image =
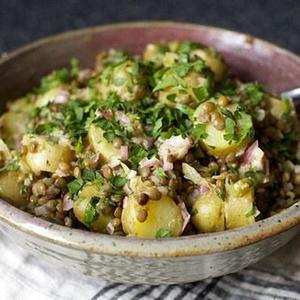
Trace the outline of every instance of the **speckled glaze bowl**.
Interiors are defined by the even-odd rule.
[[[272,217],[243,228],[216,233],[158,240],[145,240],[130,238],[116,237],[68,228],[46,222],[13,207],[0,199],[0,228],[3,233],[41,259],[45,258],[81,273],[120,282],[156,284],[169,284],[190,282],[234,272],[256,262],[285,244],[300,231],[300,206],[296,204],[288,209]],[[132,23],[103,26],[68,33],[44,39],[6,55],[0,61],[0,92],[1,108],[5,108],[5,102],[28,91],[41,77],[52,70],[67,65],[71,57],[79,57],[84,67],[92,64],[98,52],[108,48],[122,48],[134,53],[139,53],[146,43],[164,40],[193,40],[214,47],[221,52],[235,74],[244,79],[257,80],[266,85],[269,90],[280,92],[300,85],[300,58],[271,44],[246,35],[216,28],[186,24],[163,22]]]

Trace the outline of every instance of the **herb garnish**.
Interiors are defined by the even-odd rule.
[[[174,235],[171,231],[164,229],[159,229],[157,232],[155,237],[158,238],[165,238],[174,237]]]

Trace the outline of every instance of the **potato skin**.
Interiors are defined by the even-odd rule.
[[[100,192],[98,187],[96,183],[93,183],[85,185],[78,195],[80,197],[75,201],[74,202],[73,207],[74,213],[77,219],[86,226],[90,228],[94,231],[101,233],[107,233],[106,228],[109,222],[113,219],[114,215],[113,214],[113,210],[112,210],[107,213],[98,214],[97,219],[90,224],[87,224],[85,220],[85,210],[91,199],[94,196],[100,197],[101,196],[101,192]]]
[[[218,129],[213,126],[212,120],[207,123],[201,123],[198,117],[204,114],[203,109],[205,103],[203,103],[195,110],[194,115],[194,125],[202,124],[205,125],[205,131],[207,135],[206,137],[202,138],[199,142],[209,155],[212,155],[218,158],[226,157],[230,153],[234,152],[236,153],[244,149],[248,146],[252,139],[251,133],[242,140],[238,142],[234,140],[229,141],[225,139],[226,129]],[[238,127],[239,125],[245,123],[250,123],[253,130],[253,126],[251,116],[245,113],[241,113],[241,118],[237,122]],[[225,108],[232,112],[238,109],[238,105],[232,104]],[[218,109],[216,107],[216,112]]]
[[[24,159],[30,168],[35,174],[39,174],[41,171],[45,171],[53,173],[57,170],[60,163],[64,163],[69,164],[74,158],[74,152],[68,145],[55,143],[48,140],[47,137],[37,136],[31,135],[33,136],[24,136],[22,143],[27,146],[31,142],[36,143],[36,148],[34,152],[29,151],[25,154]]]
[[[104,132],[100,127],[97,127],[94,125],[89,126],[88,135],[89,142],[91,145],[94,151],[99,154],[103,162],[107,163],[120,158],[120,150],[115,148],[112,144],[107,141],[103,136]]]
[[[4,172],[4,173],[0,175],[0,198],[4,199],[11,204],[19,208],[25,206],[28,202],[28,198],[26,193],[22,193],[22,191],[23,183],[18,180],[20,176],[25,175],[19,169],[18,171],[14,171]]]
[[[255,222],[255,216],[250,212],[253,210],[254,200],[254,189],[252,186],[245,189],[242,188],[244,183],[245,179],[242,179],[234,184],[230,184],[226,185],[225,215],[226,221],[226,229],[231,229],[240,227],[245,226],[251,224]]]
[[[127,234],[142,238],[155,238],[158,231],[161,229],[167,230],[172,233],[172,236],[179,236],[181,233],[183,224],[183,220],[181,214],[181,210],[171,198],[167,196],[162,196],[160,200],[149,200],[146,205],[142,206],[137,203],[137,194],[132,194],[125,201],[121,218],[124,232]],[[138,221],[137,214],[140,209],[145,209],[148,215],[145,221],[143,222]]]
[[[225,229],[225,221],[224,206],[224,202],[218,196],[215,191],[212,190],[200,196],[196,200],[193,206],[193,210],[195,214],[192,217],[192,222],[199,232],[205,233],[221,231]]]

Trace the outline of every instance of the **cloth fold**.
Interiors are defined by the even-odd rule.
[[[300,235],[287,245],[272,255],[258,263],[247,268],[237,273],[193,283],[178,285],[164,285],[154,286],[111,283],[101,279],[86,277],[65,268],[52,265],[46,261],[35,257],[13,244],[0,233],[0,300],[30,300],[34,299],[45,300],[83,300],[88,299],[95,300],[99,299],[108,300],[172,299],[176,300],[209,299],[289,299],[300,299]]]

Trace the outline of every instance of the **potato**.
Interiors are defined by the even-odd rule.
[[[249,185],[248,179],[241,179],[235,183],[226,185],[225,213],[226,225],[226,229],[231,229],[240,227],[251,224],[255,222],[254,209],[254,190],[253,186]]]
[[[199,58],[203,59],[207,66],[211,69],[214,74],[215,80],[219,81],[223,79],[225,75],[227,70],[226,66],[219,55],[212,50],[208,48],[199,49],[201,48],[191,51],[190,56],[192,58]]]
[[[60,143],[55,143],[51,141],[45,136],[27,135],[23,136],[22,144],[28,147],[31,143],[35,145],[35,148],[33,152],[30,151],[30,146],[27,152],[24,156],[24,160],[35,174],[39,174],[41,171],[54,172],[57,170],[60,163],[65,163],[69,165],[74,158],[74,152],[69,145]]]
[[[125,201],[121,218],[124,232],[127,234],[142,238],[155,238],[159,230],[166,230],[172,234],[172,236],[178,236],[182,233],[183,220],[180,208],[176,204],[170,197],[166,196],[162,196],[160,200],[149,200],[146,205],[142,206],[138,204],[137,199],[138,196],[136,194],[132,194]],[[137,215],[141,209],[147,210],[147,217],[145,221],[141,222],[137,219]]]
[[[0,175],[0,197],[2,198],[11,204],[19,208],[25,206],[28,202],[28,194],[24,191],[23,186],[23,182],[19,182],[19,177],[24,175],[22,171],[18,170],[19,171],[5,171],[1,174]]]
[[[212,232],[221,231],[225,229],[224,201],[218,196],[214,190],[212,190],[200,196],[196,200],[193,206],[193,211],[194,213],[192,217],[192,222],[199,232],[203,232],[205,233]]]
[[[205,129],[207,136],[201,139],[200,142],[201,146],[205,149],[207,153],[216,157],[224,157],[233,152],[238,152],[246,148],[252,139],[253,125],[251,116],[244,112],[240,112],[240,116],[238,120],[236,120],[236,128],[242,133],[243,129],[243,138],[238,141],[231,139],[230,140],[226,139],[226,127],[223,129],[218,129],[214,126],[212,121],[205,123],[200,122],[199,116],[207,114],[207,113],[202,111],[205,104],[204,102],[196,109],[194,115],[195,119],[194,123],[196,127],[199,124],[203,124]],[[232,104],[225,108],[233,113],[239,108],[236,104]],[[225,121],[226,123],[226,117],[224,117]],[[216,112],[218,109],[216,107]]]
[[[88,130],[88,139],[94,151],[99,154],[103,162],[108,163],[120,159],[120,150],[116,148],[109,142],[103,137],[104,131],[99,127],[94,126],[96,125],[91,125]]]
[[[144,76],[144,72],[138,62],[129,59],[121,63],[109,66],[103,71],[101,79],[101,83],[99,87],[104,99],[109,96],[110,93],[115,93],[119,96],[121,100],[128,101],[137,101],[144,97],[146,92],[145,86],[146,80]]]
[[[47,106],[48,104],[56,101],[57,96],[62,95],[67,92],[62,88],[64,87],[59,85],[52,88],[43,94],[39,95],[36,100],[36,104],[35,102],[36,107],[40,107]]]
[[[73,207],[74,213],[77,219],[82,223],[93,230],[102,233],[106,233],[106,228],[108,224],[114,217],[112,208],[108,207],[108,209],[102,210],[96,209],[98,210],[93,210],[90,205],[91,203],[92,197],[99,197],[104,196],[99,188],[97,183],[89,183],[91,184],[86,184],[83,188],[79,193],[78,198],[74,203]],[[92,217],[88,214],[95,213],[93,220],[90,224],[88,220]],[[92,209],[92,212],[89,211],[89,208]]]
[[[145,49],[143,53],[143,60],[149,63],[150,62],[156,67],[161,67],[163,64],[164,54],[168,49],[167,45],[153,44],[148,44],[145,48]]]
[[[218,157],[224,157],[228,155],[229,153],[233,152],[237,152],[241,150],[245,149],[251,140],[251,138],[250,137],[244,140],[243,142],[239,143],[234,142],[234,141],[230,143],[224,138],[225,130],[219,130],[214,127],[211,123],[210,123],[206,125],[206,131],[208,135],[206,138],[201,140],[200,143],[204,149],[205,149],[208,154]]]
[[[291,110],[291,105],[287,99],[287,101],[285,100],[279,99],[272,96],[268,96],[270,97],[266,98],[267,107],[271,114],[271,115],[277,119],[282,119],[283,116]]]
[[[27,130],[27,126],[29,119],[29,115],[32,110],[34,106],[33,102],[35,98],[28,96],[17,100],[9,104],[9,111],[5,113],[1,116],[1,133],[3,138],[10,148],[18,148],[21,138],[25,134]]]
[[[195,105],[198,101],[197,95],[195,93],[195,89],[208,86],[209,82],[207,78],[205,78],[203,74],[195,71],[190,71],[185,77],[180,79],[184,82],[184,86],[177,83],[175,86],[171,87],[164,88],[159,91],[158,97],[159,101],[160,101],[171,107],[174,107],[176,103],[188,105]],[[162,78],[162,83],[165,79],[165,78],[173,76],[172,74],[173,70],[171,69],[165,73],[165,74]],[[177,75],[174,75],[175,80]]]
[[[9,147],[14,149],[18,148],[22,136],[26,133],[27,129],[26,123],[27,125],[29,118],[28,114],[19,112],[15,112],[11,111],[12,112],[7,112],[2,115],[1,120],[2,118],[1,130],[2,136],[5,141]]]

